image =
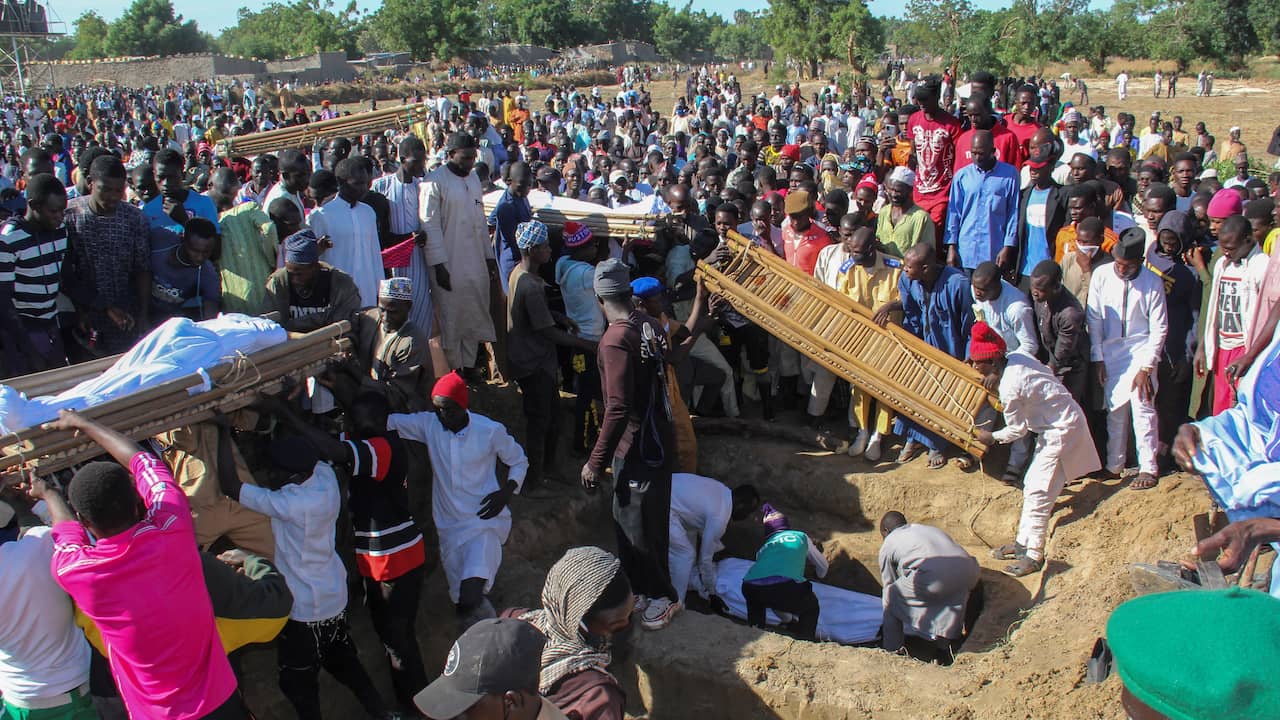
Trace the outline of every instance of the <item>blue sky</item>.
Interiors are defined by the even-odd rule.
[[[207,0],[173,0],[176,10],[186,18],[196,20],[202,29],[215,34],[227,26],[235,23],[235,9],[243,6],[254,10],[268,4],[267,0],[232,0],[212,3]],[[66,32],[70,32],[72,23],[86,10],[93,9],[109,21],[118,17],[129,4],[126,0],[113,0],[104,3],[93,0],[55,0],[49,3],[52,11],[51,17],[60,17],[66,24]],[[729,17],[737,9],[758,10],[768,7],[768,0],[693,0],[694,9],[702,9]],[[905,5],[901,0],[870,0],[871,9],[878,14],[898,14]],[[977,8],[991,9],[1007,6],[1010,0],[972,0]],[[357,0],[360,8],[372,10],[381,5],[380,0]],[[335,0],[335,5],[345,5],[346,0]],[[1093,5],[1110,4],[1093,0]],[[681,0],[668,0],[674,3]]]

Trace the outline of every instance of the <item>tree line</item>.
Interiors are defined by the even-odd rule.
[[[791,59],[799,71],[812,77],[821,61],[838,61],[862,73],[872,68],[891,44],[899,56],[939,58],[960,70],[984,69],[1007,73],[1017,66],[1039,72],[1049,63],[1085,60],[1094,72],[1102,72],[1111,58],[1147,58],[1171,63],[1184,72],[1196,61],[1239,70],[1253,53],[1280,53],[1280,16],[1274,0],[1115,0],[1108,10],[1089,10],[1089,0],[1013,0],[1010,7],[994,11],[975,9],[969,0],[907,0],[903,18],[876,17],[861,0],[771,0],[767,11],[737,11],[730,17],[652,0],[385,0],[375,12],[359,11],[354,1],[341,7],[332,0],[296,0],[270,3],[259,10],[238,9],[237,23],[214,36],[176,13],[170,0],[134,0],[118,19],[109,22],[91,10],[75,21],[74,32],[47,49],[46,56],[75,59],[176,54],[209,51],[266,59],[300,56],[320,51],[343,51],[352,57],[387,51],[409,51],[416,60],[451,61],[469,51],[507,42],[560,48],[622,40],[649,42],[665,57],[680,61]]]

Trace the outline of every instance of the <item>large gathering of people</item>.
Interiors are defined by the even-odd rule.
[[[974,470],[979,460],[777,338],[696,277],[697,262],[725,263],[733,232],[867,311],[976,370],[1000,408],[973,420],[976,440],[1009,448],[984,469],[1024,492],[1016,536],[992,551],[1008,576],[1042,572],[1055,503],[1064,487],[1088,477],[1146,491],[1210,451],[1276,458],[1274,362],[1280,295],[1280,172],[1257,178],[1236,126],[1219,145],[1204,123],[1116,113],[1065,100],[1054,80],[909,75],[899,63],[879,87],[786,83],[754,95],[726,65],[690,69],[670,112],[652,102],[650,68],[618,67],[616,88],[556,86],[539,99],[523,89],[421,93],[430,118],[411,127],[243,157],[222,139],[340,116],[337,106],[275,108],[253,85],[77,89],[4,100],[0,205],[0,376],[10,378],[122,353],[172,318],[205,321],[225,312],[268,316],[293,333],[348,321],[352,350],[310,379],[238,412],[137,442],[81,414],[64,410],[55,428],[87,434],[109,457],[55,477],[26,477],[0,501],[0,575],[9,594],[0,611],[0,719],[247,718],[238,648],[275,640],[280,691],[300,719],[322,718],[321,670],[346,687],[370,717],[623,720],[626,694],[610,671],[612,642],[632,624],[659,632],[687,607],[724,612],[716,568],[729,522],[754,522],[764,539],[740,583],[745,622],[811,640],[822,637],[817,586],[831,559],[764,489],[699,475],[693,415],[793,424],[860,462]],[[917,637],[945,664],[959,647],[980,572],[976,559],[944,531],[891,511],[880,520],[883,623],[876,645],[903,654]],[[490,600],[512,524],[513,496],[608,493],[615,543],[570,548],[547,573],[538,608],[501,608]],[[1228,548],[1232,564],[1253,545],[1278,540],[1275,472],[1208,481],[1237,521],[1201,549]],[[587,223],[536,220],[536,203],[567,200],[615,210],[642,203],[659,217],[647,238],[599,237]],[[459,636],[438,679],[417,644],[424,581],[441,567]],[[386,660],[360,657],[347,613],[356,598],[368,612]],[[519,393],[522,419],[481,416],[470,401],[505,385]],[[1148,684],[1125,702],[1165,697]],[[1212,167],[1223,160],[1238,170],[1224,179]],[[392,696],[379,691],[376,674],[389,675]]]

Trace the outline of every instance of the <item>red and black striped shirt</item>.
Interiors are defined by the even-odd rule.
[[[408,509],[406,452],[403,442],[396,433],[390,432],[384,435],[361,440],[346,440],[353,454],[352,479],[350,489],[350,513],[354,527],[356,564],[361,575],[378,581],[392,580],[426,563],[424,541]]]

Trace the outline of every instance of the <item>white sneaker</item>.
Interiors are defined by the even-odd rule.
[[[872,434],[867,444],[863,457],[870,462],[877,462],[881,459],[882,451],[881,447],[882,439],[881,433],[877,432]]]
[[[798,616],[784,611],[775,611],[781,625],[786,625],[798,621]]]
[[[857,433],[856,438],[847,451],[848,456],[853,457],[858,457],[863,455],[866,449],[869,437],[869,433],[864,429],[859,429]]]
[[[641,616],[641,626],[647,630],[655,631],[665,628],[682,608],[681,604],[662,597],[651,599],[647,607]]]

